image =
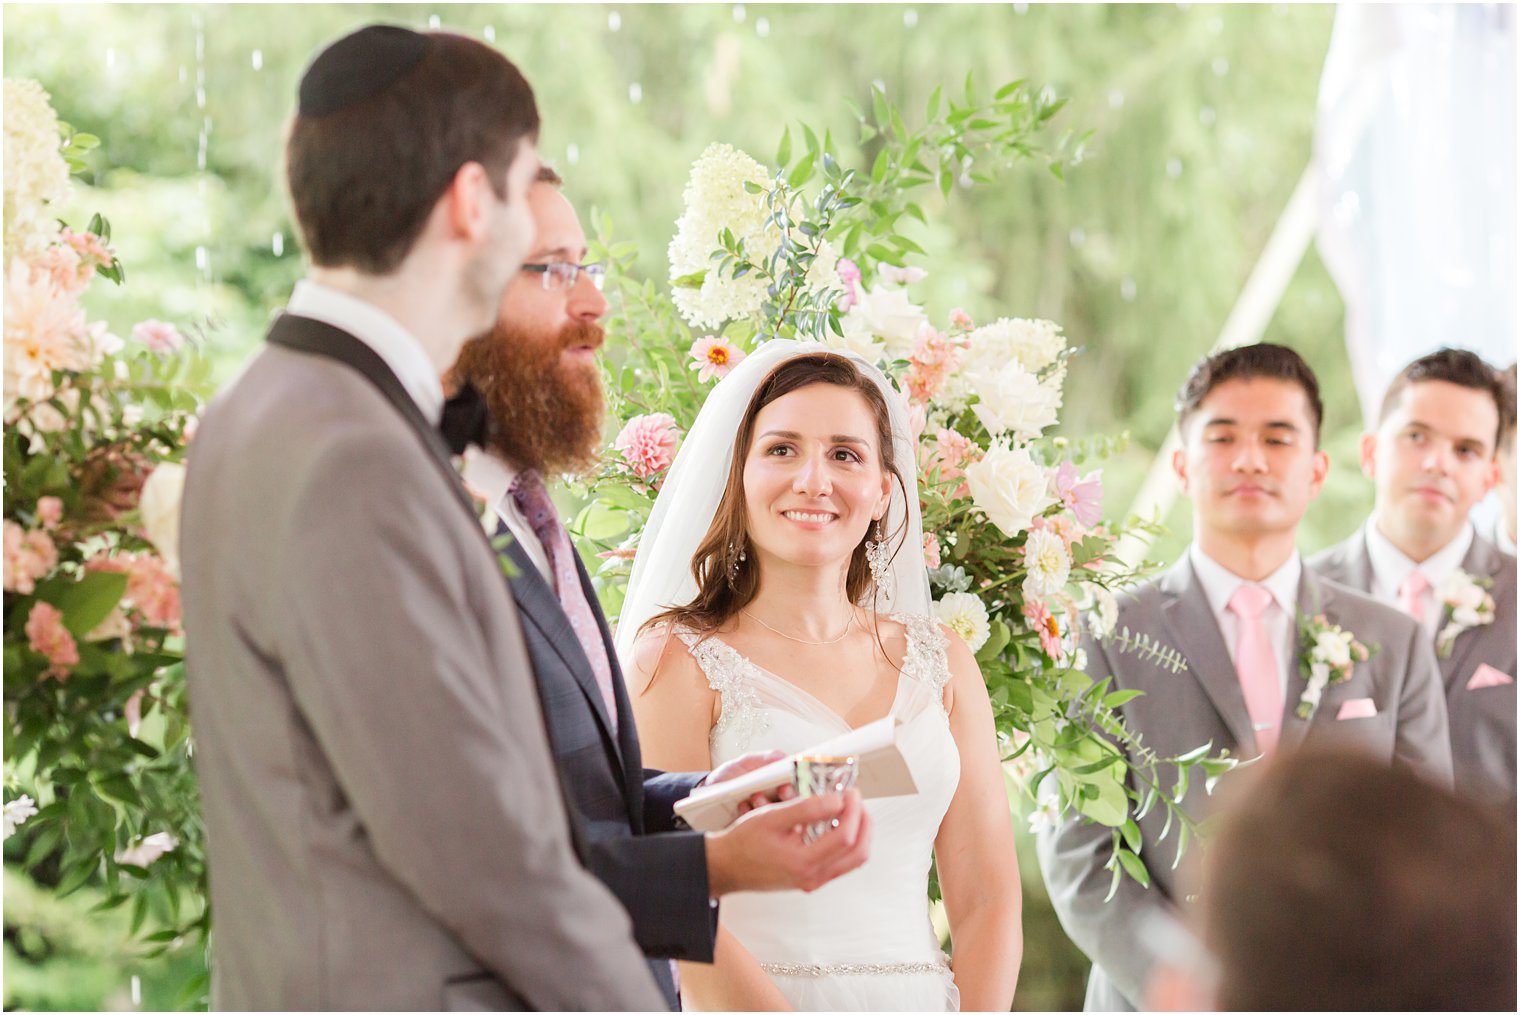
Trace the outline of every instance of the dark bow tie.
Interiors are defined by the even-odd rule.
[[[485,399],[469,381],[465,381],[456,394],[445,401],[439,425],[439,430],[451,454],[460,455],[471,444],[487,448],[490,429],[490,417]]]

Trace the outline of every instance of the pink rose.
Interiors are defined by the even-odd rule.
[[[698,370],[698,381],[704,383],[715,377],[720,379],[727,375],[747,354],[726,339],[709,335],[698,340],[691,346],[690,353],[692,361],[689,365],[690,369]]]
[[[50,531],[56,528],[62,517],[63,507],[61,499],[55,496],[46,496],[39,499],[36,510],[36,514],[38,521],[44,529]]]
[[[150,318],[135,325],[131,333],[133,339],[142,343],[155,352],[163,354],[177,352],[184,344],[186,339],[173,324]]]
[[[640,479],[647,479],[668,468],[673,460],[679,442],[678,431],[674,418],[665,412],[635,416],[627,422],[614,441],[614,448],[621,453],[629,469]]]
[[[34,592],[36,582],[51,572],[58,562],[57,549],[51,537],[41,529],[27,530],[8,518],[4,523],[4,579],[3,590],[26,595]]]
[[[50,666],[45,675],[61,680],[69,676],[69,668],[78,664],[80,659],[76,642],[71,634],[63,625],[61,612],[49,603],[39,601],[33,605],[24,628],[31,648],[48,659]]]

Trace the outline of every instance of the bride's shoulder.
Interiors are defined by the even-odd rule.
[[[683,624],[667,621],[653,626],[640,633],[633,643],[631,671],[628,675],[636,693],[642,693],[657,679],[674,678],[676,686],[694,682],[706,688],[707,682],[700,664],[692,650],[701,640],[701,635]]]

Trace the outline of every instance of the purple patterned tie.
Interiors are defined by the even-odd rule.
[[[508,491],[540,541],[547,556],[553,576],[558,600],[574,631],[594,673],[606,707],[613,733],[617,733],[618,721],[609,660],[596,618],[584,594],[575,564],[574,551],[566,531],[537,471],[525,470],[517,475]]]

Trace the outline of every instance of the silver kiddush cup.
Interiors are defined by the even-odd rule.
[[[808,797],[841,792],[856,783],[858,772],[857,759],[853,756],[799,755],[795,762],[793,783],[799,797]],[[818,822],[804,829],[804,841],[810,844],[839,824],[835,819],[827,822]]]

